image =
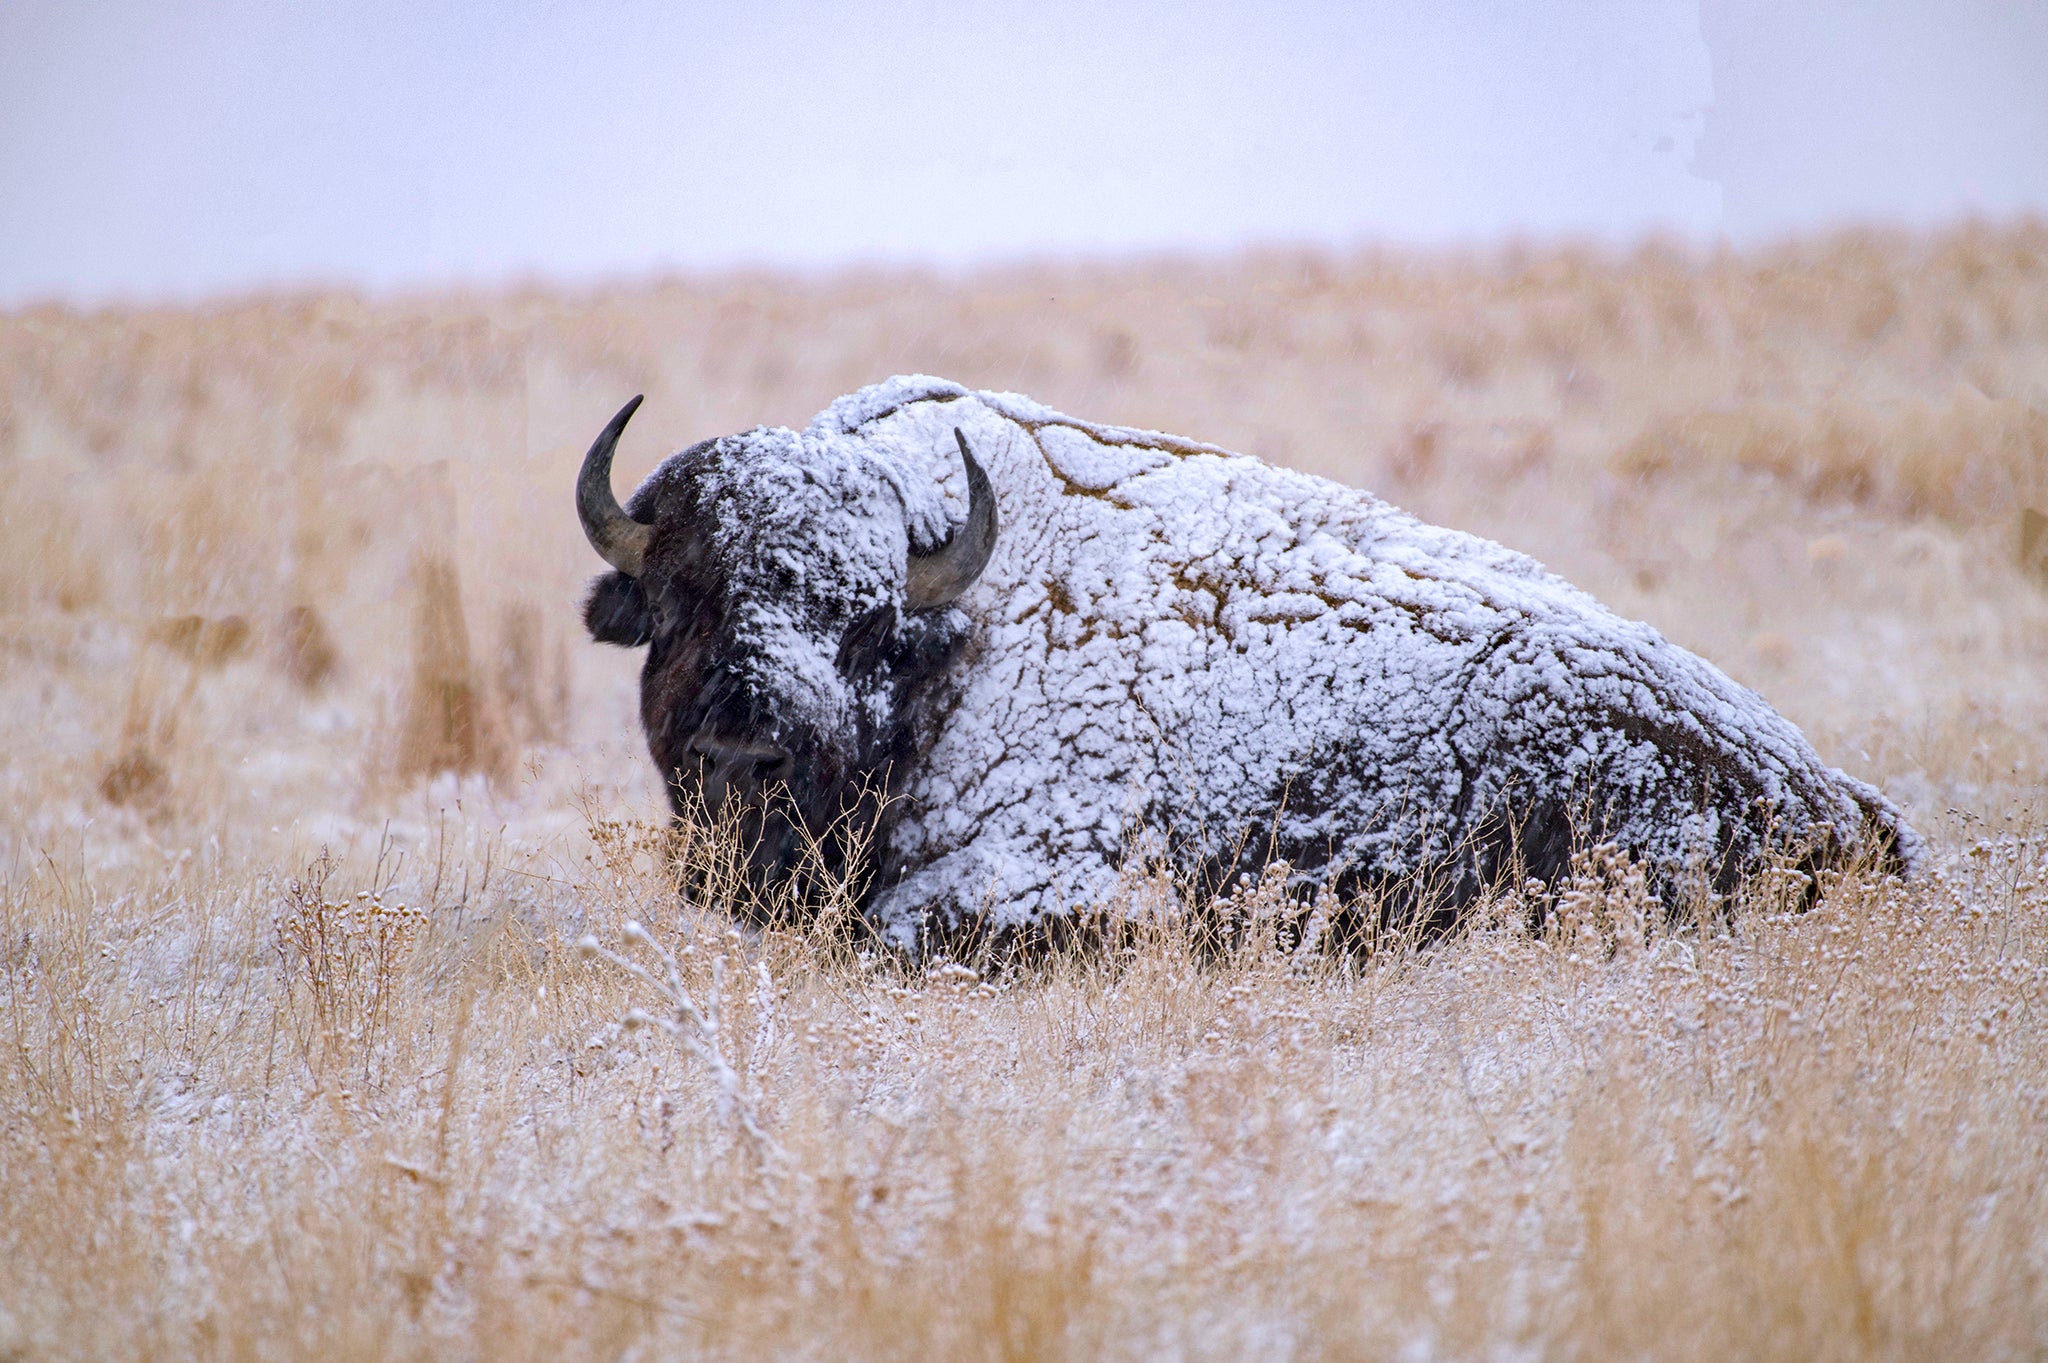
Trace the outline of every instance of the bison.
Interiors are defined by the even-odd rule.
[[[1524,556],[1476,536],[1422,523],[1369,493],[1174,436],[1075,420],[1024,398],[902,376],[838,399],[801,431],[766,427],[701,443],[668,458],[621,507],[609,487],[613,447],[641,399],[626,404],[589,449],[576,488],[582,527],[611,570],[592,583],[584,618],[595,640],[645,649],[640,717],[678,816],[701,809],[739,821],[757,883],[783,885],[820,857],[856,885],[866,917],[885,938],[912,947],[967,930],[1029,931],[1104,901],[1137,857],[1164,858],[1186,885],[1211,891],[1281,861],[1292,890],[1379,904],[1380,912],[1442,922],[1500,877],[1559,878],[1576,848],[1603,843],[1628,854],[1667,903],[1722,896],[1777,855],[1813,870],[1854,856],[1898,872],[1911,866],[1919,840],[1879,791],[1826,765],[1796,727],[1708,662],[1621,617]]]

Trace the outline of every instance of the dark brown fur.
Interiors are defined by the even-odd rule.
[[[893,604],[828,603],[818,624],[819,635],[838,634],[836,668],[859,695],[886,698],[880,707],[859,706],[853,734],[819,734],[749,682],[749,656],[728,615],[736,592],[689,462],[716,453],[716,441],[686,453],[680,472],[650,481],[630,503],[630,515],[656,526],[639,579],[612,571],[593,580],[584,605],[584,623],[597,642],[648,649],[641,680],[641,722],[676,818],[699,818],[734,800],[758,885],[776,887],[803,866],[813,874],[850,878],[861,892],[881,866],[852,864],[851,849],[883,847],[901,777],[925,744],[925,717],[966,637],[966,619],[950,609],[904,614]],[[770,740],[787,757],[716,772],[712,752]],[[806,850],[815,845],[824,856],[807,861]]]

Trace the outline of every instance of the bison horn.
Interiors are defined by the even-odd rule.
[[[973,455],[962,431],[954,428],[964,465],[969,493],[968,520],[937,549],[927,554],[910,553],[905,593],[911,610],[934,610],[950,605],[979,578],[991,557],[998,531],[997,504],[989,479]]]
[[[576,492],[579,519],[592,546],[608,564],[630,577],[639,576],[653,527],[630,518],[617,501],[612,490],[610,476],[616,442],[645,395],[636,395],[619,410],[588,450],[579,473]]]

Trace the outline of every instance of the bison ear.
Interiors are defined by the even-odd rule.
[[[644,589],[638,580],[617,570],[602,575],[593,580],[583,611],[585,624],[594,641],[629,647],[640,646],[650,642],[653,636],[653,615]]]

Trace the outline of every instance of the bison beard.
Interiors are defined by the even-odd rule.
[[[595,580],[583,612],[593,639],[646,648],[641,720],[678,817],[736,812],[758,884],[785,891],[808,843],[820,845],[825,874],[852,876],[872,925],[907,946],[971,930],[1041,930],[1109,897],[1137,860],[1162,858],[1198,894],[1285,860],[1293,893],[1377,894],[1381,913],[1441,926],[1490,882],[1564,874],[1574,849],[1607,842],[1639,863],[1668,905],[1722,894],[1777,855],[1813,871],[1854,856],[1903,871],[1918,839],[1881,794],[1825,765],[1791,724],[1716,669],[1498,545],[1418,522],[1368,494],[1174,437],[1078,422],[1020,398],[911,377],[843,397],[802,432],[764,428],[698,445],[666,461],[621,509],[609,493],[610,451],[632,403],[594,445],[577,489],[585,530],[616,570]],[[872,856],[853,862],[848,827],[872,828]]]

